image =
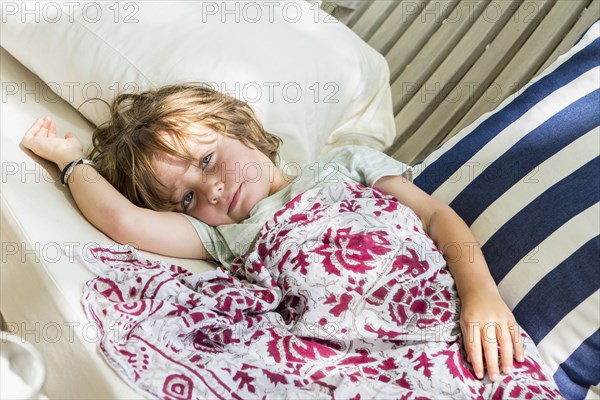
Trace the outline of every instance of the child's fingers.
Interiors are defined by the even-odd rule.
[[[23,146],[33,151],[34,151],[33,147],[34,148],[36,140],[35,139],[41,128],[42,124],[42,118],[38,118],[26,132],[22,139]]]
[[[56,126],[53,120],[50,120],[49,131],[49,136],[52,137],[56,137]]]
[[[52,120],[49,116],[45,116],[43,119],[42,128],[44,130],[43,132],[45,136],[51,137],[52,135],[51,130],[52,132],[52,125],[54,124]]]
[[[72,143],[76,143],[79,141],[76,135],[70,132],[69,132],[65,134],[65,139]]]
[[[523,342],[522,338],[520,334],[520,327],[515,321],[514,329],[510,329],[510,333],[512,341],[514,352],[514,356],[517,362],[524,362],[524,349]]]
[[[38,118],[26,132],[25,135],[25,137],[31,137],[35,136],[41,127],[43,122],[43,120],[42,118]]]
[[[464,339],[464,346],[476,376],[480,379],[482,379],[484,375],[483,361],[482,356],[482,349],[480,332],[477,325],[465,324],[463,329]]]
[[[500,345],[501,354],[501,358],[502,372],[507,375],[512,373],[513,365],[513,341],[511,333],[506,325],[501,325],[498,329],[498,337]]]
[[[483,349],[485,357],[487,371],[490,378],[493,382],[497,381],[499,377],[498,360],[498,348],[497,333],[496,328],[497,324],[492,325],[486,325],[484,334],[483,343]]]

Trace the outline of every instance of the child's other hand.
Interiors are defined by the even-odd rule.
[[[524,351],[518,325],[512,313],[502,299],[497,291],[489,291],[481,290],[471,294],[462,301],[462,309],[460,321],[464,339],[464,344],[468,360],[472,365],[475,373],[478,378],[482,379],[484,375],[484,359],[490,379],[494,382],[498,381],[500,377],[500,371],[498,363],[498,351],[500,353],[502,373],[509,374],[513,371],[513,357],[520,363],[523,359]]]
[[[67,133],[64,138],[60,138],[56,137],[56,126],[50,117],[46,116],[35,121],[34,123],[25,134],[22,140],[22,144],[39,156],[55,163],[61,170],[70,162],[84,156],[82,144],[76,136],[71,133]]]

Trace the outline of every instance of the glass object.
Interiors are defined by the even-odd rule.
[[[6,332],[0,332],[0,399],[39,399],[41,395],[46,376],[46,369],[42,356],[35,347],[18,336],[10,334]]]

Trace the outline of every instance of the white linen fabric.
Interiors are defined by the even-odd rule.
[[[563,398],[524,332],[521,337],[526,341],[524,362],[515,364],[513,373],[493,382],[476,378],[463,350],[459,322],[460,304],[453,279],[440,250],[426,233],[418,216],[394,197],[350,180],[329,183],[302,192],[266,221],[253,248],[232,263],[229,275],[223,269],[203,274],[190,274],[186,269],[142,258],[128,246],[89,248],[88,266],[100,276],[87,282],[82,301],[89,317],[101,326],[102,338],[100,348],[114,368],[140,390],[164,399],[410,399],[429,398],[438,399]]]

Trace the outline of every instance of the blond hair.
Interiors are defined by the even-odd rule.
[[[248,104],[233,97],[221,93],[203,84],[190,83],[178,85],[171,85],[137,94],[133,93],[120,94],[110,106],[110,119],[95,129],[92,140],[93,148],[89,156],[95,163],[101,175],[135,205],[159,211],[170,211],[175,209],[175,203],[171,200],[168,188],[158,180],[152,162],[153,157],[160,153],[168,154],[191,163],[197,161],[187,148],[188,140],[202,140],[191,132],[208,128],[218,133],[236,138],[248,147],[255,147],[277,165],[279,148],[282,142],[280,138],[266,131]],[[176,144],[176,149],[166,140],[167,136]]]

